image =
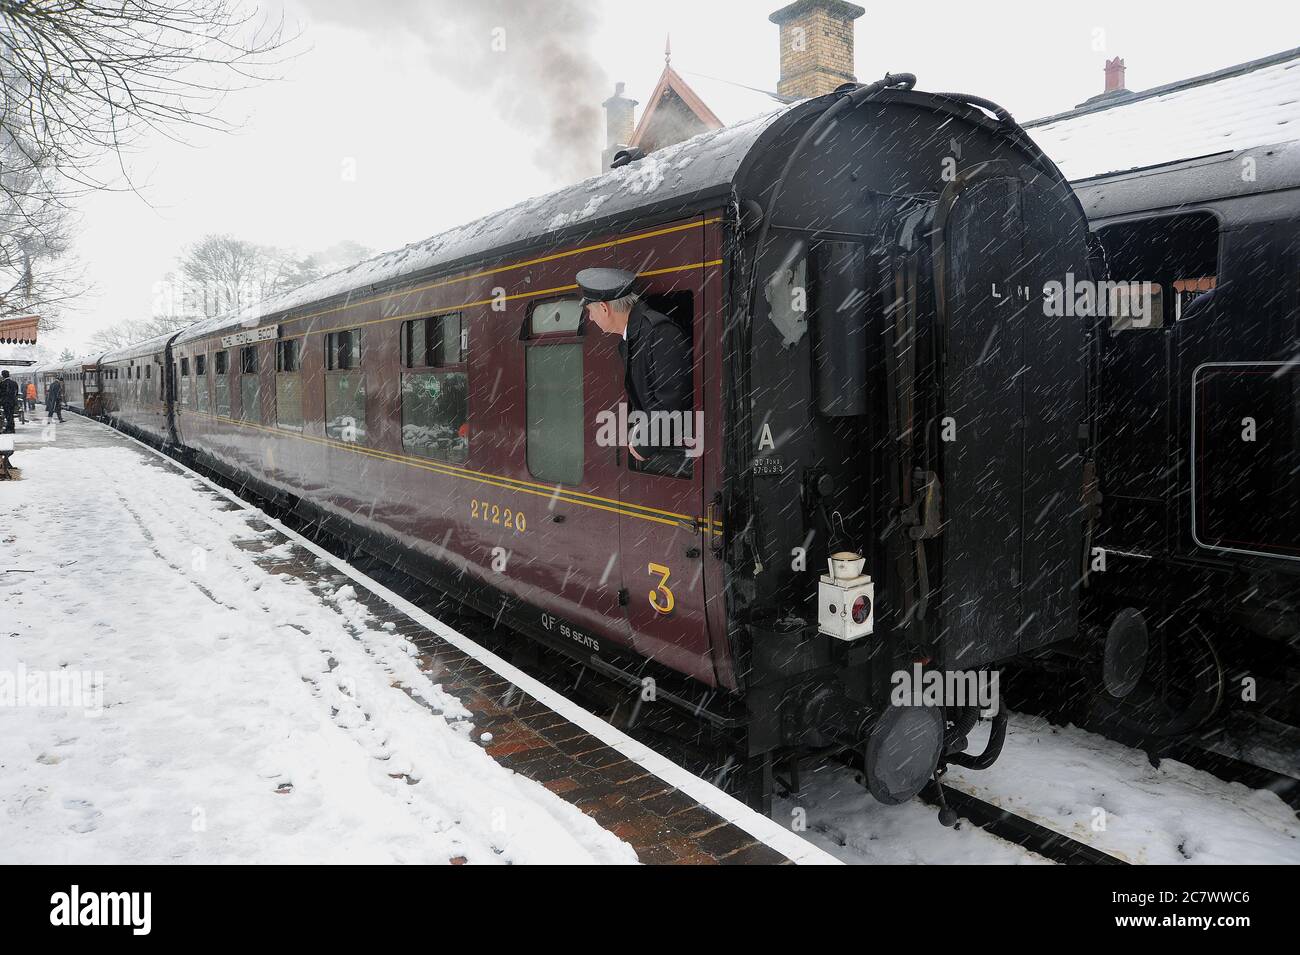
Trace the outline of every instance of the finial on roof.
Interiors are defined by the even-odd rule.
[[[671,52],[671,35],[667,33],[666,38],[664,53],[666,66],[670,64]]]

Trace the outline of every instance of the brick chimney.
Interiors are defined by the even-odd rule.
[[[864,8],[841,0],[797,0],[769,15],[769,20],[780,27],[780,78],[777,91],[783,97],[802,98],[828,93],[845,83],[854,81],[854,21],[865,13]]]
[[[628,144],[634,131],[634,111],[639,101],[624,97],[625,83],[620,81],[615,84],[614,95],[603,102],[607,121],[607,143],[602,155],[601,170],[608,170],[615,153]]]
[[[1127,92],[1125,84],[1125,62],[1119,56],[1105,62],[1105,93],[1120,92]]]

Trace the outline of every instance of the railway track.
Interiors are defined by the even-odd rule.
[[[1109,854],[949,786],[942,786],[943,803],[961,819],[998,837],[1060,864],[1103,865],[1128,865],[1126,861]],[[938,794],[928,789],[921,797],[933,806],[941,806]]]

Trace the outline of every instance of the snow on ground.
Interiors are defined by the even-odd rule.
[[[1141,752],[1073,727],[1057,727],[1037,717],[1012,714],[1003,754],[990,770],[977,771],[951,767],[946,784],[1112,855],[1136,864],[1300,864],[1300,820],[1276,794],[1228,782],[1168,759],[1156,770]],[[846,768],[827,765],[806,777],[802,794],[779,802],[776,818],[787,819],[799,808],[807,815],[806,837],[845,862],[860,864],[900,863],[1041,862],[1042,858],[963,823],[955,834],[937,823],[937,810],[916,800],[904,806],[886,807],[874,801]],[[982,751],[988,733],[979,729],[972,737],[971,751]]]
[[[1045,858],[963,822],[957,830],[944,828],[937,820],[938,810],[918,800],[898,806],[885,806],[872,797],[850,769],[827,762],[805,776],[801,794],[774,802],[774,817],[790,824],[800,812],[807,839],[847,864],[1049,864]]]
[[[1,484],[0,637],[0,863],[330,862],[635,863],[633,849],[542,786],[497,765],[471,738],[466,709],[421,674],[409,642],[374,625],[349,585],[324,596],[290,575],[270,576],[238,542],[296,548],[192,478],[128,446],[30,449],[19,433],[21,482]],[[49,706],[48,693],[86,673],[80,693]]]
[[[1003,754],[991,769],[980,772],[953,767],[948,784],[1132,863],[1181,864],[1300,864],[1300,820],[1277,794],[1221,779],[1173,760],[1162,760],[1159,768],[1152,767],[1144,753],[1072,726],[1059,728],[1039,718],[1012,713]],[[981,750],[986,736],[981,732],[970,748]]]

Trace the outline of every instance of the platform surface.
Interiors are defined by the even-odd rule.
[[[827,862],[826,853],[679,768],[667,765],[586,711],[558,699],[469,641],[369,588],[301,538],[193,474],[104,425],[70,414],[63,425],[20,425],[14,460],[25,480],[0,487],[0,525],[8,566],[0,576],[1,632],[10,634],[0,653],[0,672],[102,674],[101,712],[33,705],[0,748],[0,830],[12,861],[311,861],[755,863]]]

